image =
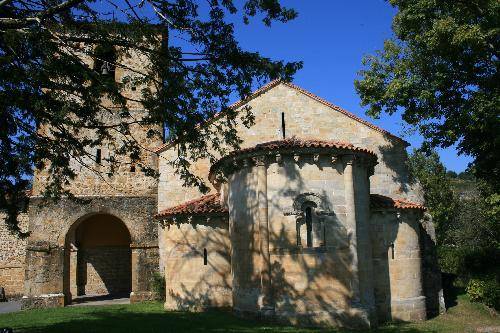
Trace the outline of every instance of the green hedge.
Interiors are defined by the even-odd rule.
[[[497,310],[500,310],[500,285],[497,280],[494,276],[486,276],[488,277],[474,278],[470,279],[467,285],[466,290],[469,297],[471,301],[484,303],[488,306]]]

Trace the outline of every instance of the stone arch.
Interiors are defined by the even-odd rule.
[[[83,215],[67,227],[64,248],[64,281],[63,286],[66,302],[70,303],[75,297],[86,295],[96,296],[101,295],[129,295],[132,287],[132,260],[131,252],[132,236],[130,229],[124,221],[115,215],[100,211]]]
[[[293,203],[293,207],[295,211],[302,211],[304,207],[304,204],[309,203],[315,204],[315,208],[319,208],[320,209],[324,208],[323,201],[320,196],[314,193],[303,193],[296,196]]]
[[[58,236],[58,243],[60,247],[65,247],[67,242],[67,237],[83,222],[93,216],[101,214],[105,215],[109,215],[118,218],[127,228],[130,234],[132,244],[137,242],[137,235],[135,235],[133,226],[133,222],[131,221],[117,210],[104,207],[98,209],[94,209],[94,207],[88,207],[90,208],[82,213],[80,212],[71,218],[70,223],[63,224]]]

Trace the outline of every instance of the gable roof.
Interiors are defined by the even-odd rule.
[[[281,84],[282,84],[326,106],[331,109],[341,113],[354,120],[369,127],[374,130],[392,138],[398,140],[407,146],[411,145],[407,141],[367,121],[344,109],[338,106],[333,104],[322,98],[290,82],[285,81],[278,79],[270,82],[264,85],[250,94],[247,98],[236,102],[229,106],[230,109],[236,109],[246,104],[253,99]],[[171,147],[177,141],[171,141],[163,144],[155,149],[154,150],[157,154]],[[220,112],[213,117],[205,122],[205,124],[209,124],[223,116],[223,112]]]

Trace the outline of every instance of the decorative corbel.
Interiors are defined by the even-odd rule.
[[[276,157],[276,163],[279,163],[277,164],[282,165],[283,161],[283,159],[282,155],[278,153],[275,157]]]
[[[266,157],[264,156],[256,156],[252,157],[252,160],[256,166],[265,166],[266,164]]]

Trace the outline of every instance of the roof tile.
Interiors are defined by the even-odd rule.
[[[409,209],[426,210],[426,207],[420,204],[411,202],[407,200],[403,199],[395,199],[385,196],[377,194],[370,194],[370,204],[371,208],[376,208],[381,209],[388,208],[405,209]]]
[[[168,217],[178,216],[185,215],[193,215],[216,214],[225,214],[228,212],[227,208],[222,206],[220,202],[220,194],[218,193],[206,195],[201,197],[181,204],[164,210],[153,216],[157,219]]]

